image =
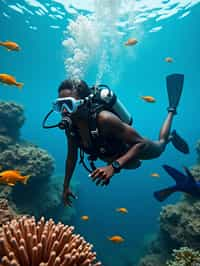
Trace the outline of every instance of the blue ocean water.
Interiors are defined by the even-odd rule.
[[[133,117],[133,125],[140,134],[151,139],[157,139],[161,125],[167,113],[166,109],[168,105],[165,78],[170,73],[183,73],[185,77],[184,89],[177,115],[174,120],[173,126],[190,144],[191,153],[187,155],[181,154],[170,144],[160,158],[143,162],[142,167],[134,171],[123,170],[120,174],[113,177],[110,185],[105,188],[95,186],[89,178],[87,173],[81,166],[77,166],[74,176],[80,183],[79,190],[79,197],[76,203],[77,213],[73,220],[77,231],[93,243],[99,259],[106,265],[112,265],[116,266],[127,265],[138,258],[142,254],[145,241],[155,233],[159,225],[157,220],[162,204],[156,202],[152,195],[153,191],[169,185],[173,182],[162,169],[162,164],[166,163],[180,169],[184,165],[191,167],[196,161],[196,155],[195,146],[200,134],[200,125],[198,121],[200,93],[199,89],[200,59],[199,47],[200,25],[200,8],[199,1],[154,1],[143,1],[135,1],[128,10],[128,1],[118,1],[118,6],[112,1],[94,1],[96,9],[90,9],[91,2],[78,5],[77,1],[64,1],[65,5],[60,1],[39,1],[1,1],[0,2],[1,17],[0,15],[1,41],[10,40],[16,41],[23,48],[19,53],[9,52],[0,46],[0,73],[9,73],[25,84],[21,92],[17,88],[0,85],[0,100],[14,101],[24,106],[25,110],[26,122],[22,129],[22,138],[27,139],[45,149],[55,158],[56,166],[55,175],[64,175],[64,167],[67,145],[63,132],[57,129],[44,130],[41,125],[45,114],[50,110],[52,101],[57,97],[57,89],[61,81],[70,76],[70,65],[75,65],[90,86],[97,82],[106,83],[114,90],[130,112]],[[113,245],[106,237],[117,234],[121,235],[126,239],[122,245]],[[71,57],[70,52],[74,45],[70,38],[76,41],[76,49],[86,54],[86,61],[81,57]],[[148,104],[140,99],[140,95],[152,95],[158,101],[154,104]],[[138,42],[135,46],[125,47],[124,42],[130,37],[138,38]],[[122,216],[114,211],[119,207],[127,207],[129,214]],[[180,195],[176,194],[169,198],[163,205],[176,202]],[[80,215],[89,215],[90,219],[86,224],[80,219]],[[151,172],[160,172],[160,179],[150,177]],[[164,59],[169,56],[174,59],[174,63],[167,63]],[[85,27],[77,21],[80,14]],[[116,31],[116,20],[121,23]],[[101,39],[94,39],[101,33]],[[59,120],[59,116],[55,116],[55,120]],[[91,17],[96,14],[95,20]]]

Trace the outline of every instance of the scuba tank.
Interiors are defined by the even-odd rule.
[[[121,102],[110,88],[106,85],[100,84],[102,85],[95,86],[92,88],[94,91],[94,98],[97,102],[102,104],[107,108],[115,113],[123,122],[129,124],[127,125],[132,125],[133,120],[130,114],[126,108]]]

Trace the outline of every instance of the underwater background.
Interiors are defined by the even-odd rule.
[[[162,206],[176,203],[180,198],[180,194],[176,193],[163,203],[158,203],[153,196],[154,191],[167,186],[174,182],[162,169],[162,164],[168,164],[178,169],[184,166],[192,167],[197,162],[196,143],[200,137],[199,108],[200,92],[199,88],[200,68],[200,54],[199,50],[200,32],[200,1],[196,0],[168,1],[151,0],[135,1],[115,0],[73,1],[38,1],[34,0],[14,1],[0,0],[0,22],[1,34],[0,41],[10,40],[15,41],[21,46],[22,50],[18,52],[7,52],[4,47],[0,47],[0,73],[7,73],[16,77],[18,81],[25,82],[22,90],[0,84],[0,101],[13,101],[23,106],[26,120],[21,130],[21,138],[25,139],[47,151],[55,159],[55,169],[53,175],[59,177],[57,181],[62,191],[67,143],[63,132],[58,129],[47,130],[42,128],[43,118],[50,109],[53,101],[57,96],[57,90],[60,82],[71,76],[82,78],[91,86],[97,83],[107,84],[114,91],[130,112],[133,118],[133,125],[140,134],[151,139],[157,140],[161,125],[167,113],[168,101],[165,77],[172,73],[183,73],[185,77],[184,87],[177,115],[174,120],[173,126],[188,142],[190,146],[190,155],[184,155],[180,153],[170,144],[160,158],[148,161],[144,161],[139,169],[130,171],[124,170],[119,174],[112,177],[109,187],[98,187],[89,179],[88,174],[81,165],[77,165],[73,178],[77,183],[77,191],[78,199],[72,203],[75,211],[70,221],[75,227],[75,231],[83,236],[93,244],[99,260],[106,266],[122,266],[137,265],[140,258],[145,254],[146,248],[159,230],[159,216]],[[111,243],[107,238],[113,235],[122,235],[126,241],[120,244]],[[150,95],[156,98],[156,103],[152,104],[144,102],[139,96]],[[135,46],[125,47],[124,43],[130,38],[135,38],[139,41]],[[120,207],[128,208],[128,214],[122,215],[114,210]],[[32,196],[30,190],[24,199],[29,205]],[[59,121],[60,117],[56,113],[50,122],[54,123]],[[64,219],[64,207],[61,216],[55,214],[54,220]],[[86,222],[80,219],[81,215],[88,215],[90,219]],[[160,178],[150,177],[151,172],[156,172],[160,174]],[[173,62],[168,64],[165,60],[166,57],[173,57]],[[18,200],[22,194],[18,193]],[[53,192],[50,197],[55,198]]]

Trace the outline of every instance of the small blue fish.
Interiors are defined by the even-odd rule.
[[[154,196],[157,200],[161,202],[163,201],[174,192],[184,192],[190,194],[191,196],[198,197],[200,200],[200,182],[195,181],[195,180],[188,168],[184,167],[184,169],[186,174],[187,175],[183,174],[174,168],[167,165],[163,165],[163,167],[168,174],[176,181],[176,185],[170,187],[154,192]]]

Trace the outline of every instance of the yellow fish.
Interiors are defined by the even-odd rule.
[[[125,42],[126,47],[127,46],[132,46],[138,43],[137,39],[131,38],[129,39]]]
[[[166,57],[165,60],[166,62],[171,63],[174,61],[172,57]]]
[[[18,182],[20,182],[24,184],[27,184],[28,179],[30,178],[30,175],[24,176],[21,175],[19,171],[15,170],[5,170],[7,171],[0,172],[0,183],[10,185],[8,186],[13,186]]]
[[[154,177],[159,177],[161,176],[157,173],[152,173],[151,176]]]
[[[141,96],[141,99],[145,100],[147,102],[152,103],[156,102],[155,98],[151,96]]]
[[[24,84],[24,83],[17,82],[15,78],[13,76],[6,74],[0,74],[0,82],[4,83],[8,85],[12,85],[10,86],[14,85],[18,87],[18,88],[22,88]]]
[[[81,219],[85,221],[88,221],[89,220],[89,216],[83,215],[85,216],[81,216]]]
[[[124,240],[121,236],[117,235],[115,235],[111,237],[108,237],[108,241],[109,240],[115,243],[120,243],[124,242]]]
[[[127,209],[122,207],[123,208],[117,208],[116,211],[118,212],[125,213],[123,214],[128,213],[128,210]]]
[[[5,46],[3,47],[7,48],[8,51],[17,51],[21,50],[20,46],[16,43],[11,41],[7,41],[3,42],[0,42],[0,46]]]

